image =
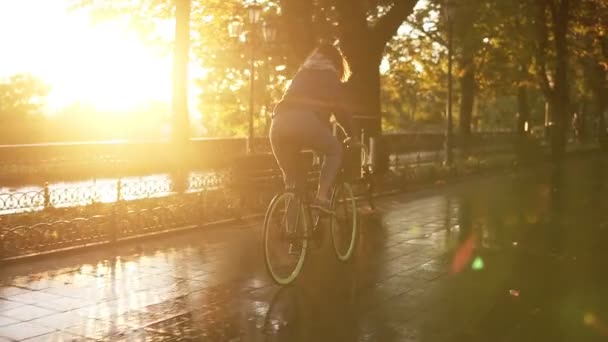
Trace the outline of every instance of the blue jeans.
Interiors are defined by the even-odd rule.
[[[332,134],[330,128],[322,123],[314,113],[303,111],[290,110],[277,113],[274,118],[270,130],[270,141],[274,155],[282,171],[286,187],[295,187],[299,173],[298,160],[299,152],[304,149],[311,149],[325,155],[321,169],[319,182],[318,197],[328,198],[328,192],[338,173],[342,162],[342,146]]]

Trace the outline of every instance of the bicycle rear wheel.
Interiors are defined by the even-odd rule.
[[[290,192],[285,192],[276,196],[271,202],[267,210],[264,221],[264,232],[263,243],[265,262],[267,270],[275,282],[281,285],[287,285],[294,281],[300,273],[305,260],[308,242],[307,236],[308,230],[308,225],[306,218],[304,206],[294,193]]]
[[[356,202],[352,188],[348,183],[343,183],[335,186],[332,196],[332,207],[335,213],[331,218],[330,223],[330,228],[335,254],[340,261],[348,261],[352,256],[354,252],[358,232],[357,211]]]

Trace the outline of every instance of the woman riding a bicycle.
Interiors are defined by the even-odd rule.
[[[286,188],[295,188],[298,175],[298,155],[302,149],[311,149],[324,155],[316,197],[310,206],[326,213],[332,213],[329,193],[331,186],[340,170],[342,159],[342,145],[332,134],[329,120],[332,112],[351,141],[355,139],[352,119],[353,103],[344,84],[350,76],[349,64],[337,48],[329,44],[321,44],[311,53],[300,67],[282,98],[275,108],[270,133],[270,137],[273,153],[282,172]]]

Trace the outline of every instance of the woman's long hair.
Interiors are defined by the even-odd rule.
[[[327,43],[323,43],[318,45],[307,58],[305,62],[311,59],[316,55],[320,54],[329,60],[329,61],[338,74],[339,77],[342,82],[346,82],[351,75],[351,70],[348,62],[339,49],[332,45]]]

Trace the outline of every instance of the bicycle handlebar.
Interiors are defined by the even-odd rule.
[[[358,120],[378,120],[379,118],[377,116],[361,115],[353,115],[352,118]]]

